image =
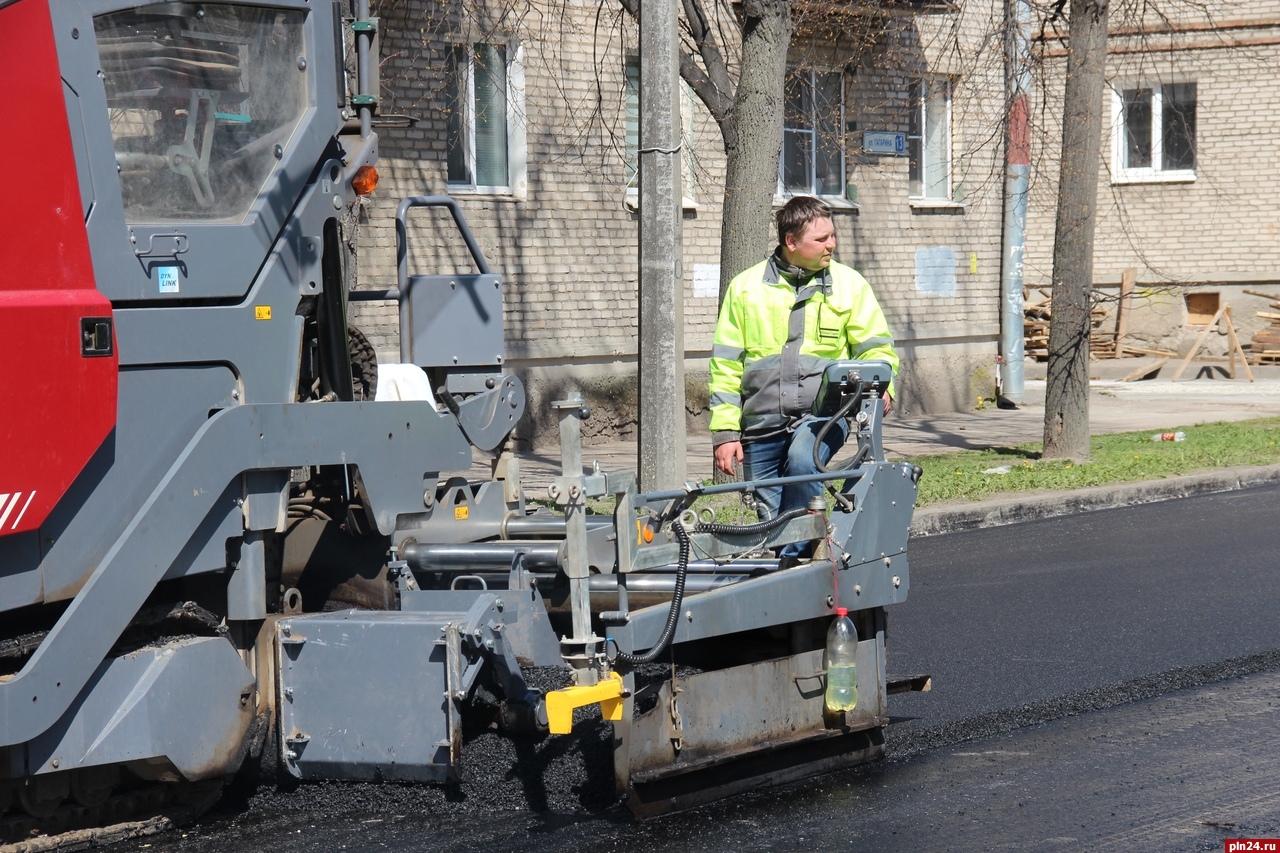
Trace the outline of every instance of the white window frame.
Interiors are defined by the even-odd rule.
[[[466,135],[465,155],[468,170],[472,178],[471,182],[447,181],[447,191],[451,194],[475,194],[506,195],[521,199],[527,197],[527,141],[525,103],[524,49],[522,45],[510,42],[477,41],[466,43],[467,66],[458,85],[463,89],[462,96],[465,101],[464,131]],[[506,54],[506,135],[508,180],[506,185],[480,185],[475,182],[477,177],[475,142],[475,63],[476,47],[483,44],[492,44],[504,47]]]
[[[1149,84],[1132,80],[1112,85],[1112,170],[1112,184],[1179,182],[1187,182],[1196,180],[1196,169],[1163,169],[1164,142],[1163,137],[1163,111],[1166,86],[1183,85],[1196,82],[1182,80],[1165,83]],[[1151,114],[1151,167],[1126,167],[1128,133],[1125,121],[1124,106],[1124,92],[1150,88],[1152,93]],[[1196,139],[1192,137],[1193,157],[1198,160]],[[1196,102],[1197,116],[1199,105],[1199,88],[1197,84]]]
[[[788,66],[787,74],[804,74],[808,76],[806,84],[811,92],[809,126],[792,128],[787,125],[785,102],[783,113],[783,145],[779,155],[775,201],[781,203],[790,198],[799,195],[815,196],[837,207],[854,206],[846,201],[849,184],[847,148],[845,144],[847,109],[847,93],[845,75],[842,69],[802,66]],[[840,189],[838,193],[816,193],[817,177],[818,126],[817,99],[813,94],[818,91],[816,74],[836,76],[840,83],[840,100],[836,134],[838,138]],[[786,136],[788,131],[810,134],[808,187],[800,189],[789,189],[785,186],[784,177],[786,150]]]
[[[639,90],[639,55],[634,53],[624,54],[623,65],[623,111],[625,198],[625,205],[632,210],[639,210],[638,180]],[[696,144],[694,129],[694,92],[682,78],[680,82],[680,112],[682,127],[682,209],[689,210],[698,210],[696,173],[697,169]],[[635,69],[635,89],[631,86],[630,70]],[[635,129],[635,139],[629,131],[632,125]]]
[[[953,154],[954,146],[952,120],[954,81],[948,76],[927,75],[912,79],[912,89],[918,86],[920,94],[910,105],[913,121],[919,129],[919,133],[912,133],[908,129],[908,151],[916,143],[919,147],[919,164],[921,191],[917,192],[909,183],[915,180],[910,174],[910,154],[908,160],[909,198],[914,205],[955,205],[954,159]],[[945,179],[934,186],[926,183],[931,164],[927,157],[929,152],[926,141],[930,135],[929,106],[930,97],[934,97],[938,86],[942,87],[944,104],[945,148]]]

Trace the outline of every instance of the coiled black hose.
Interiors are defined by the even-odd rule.
[[[653,647],[642,653],[633,653],[618,652],[613,662],[634,666],[653,662],[669,645],[676,630],[686,582],[691,545],[688,533],[680,520],[672,521],[672,529],[679,543],[676,580],[670,609],[662,634]],[[710,522],[699,523],[694,527],[695,532],[725,535],[748,535],[768,532],[781,526],[791,520],[809,514],[806,508],[797,508],[772,519],[748,525],[733,525]]]
[[[677,573],[670,610],[662,633],[658,641],[646,652],[632,654],[619,651],[614,661],[633,666],[652,662],[661,654],[669,644],[674,635],[682,603],[688,568],[690,548],[690,541],[687,531],[678,519],[672,522],[672,529],[679,542]]]
[[[820,461],[820,449],[827,434],[835,423],[847,416],[861,400],[862,383],[858,382],[855,391],[848,400],[820,429],[815,439],[812,458],[816,471],[824,473],[831,471],[847,470],[858,466],[869,451],[869,446],[865,447],[853,458],[830,469]]]
[[[781,526],[792,519],[802,517],[808,513],[807,508],[796,508],[775,518],[745,525],[736,525],[713,522],[698,523],[695,527],[695,532],[734,536],[766,533]]]

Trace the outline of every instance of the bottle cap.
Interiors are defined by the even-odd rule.
[[[838,617],[846,617],[848,613],[848,609],[843,607],[838,607],[835,612]]]

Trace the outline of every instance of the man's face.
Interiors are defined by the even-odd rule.
[[[821,218],[810,221],[799,235],[787,235],[783,248],[784,258],[789,262],[803,269],[814,271],[822,270],[830,264],[836,243],[833,224],[831,218]]]

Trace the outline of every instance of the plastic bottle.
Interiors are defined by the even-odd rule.
[[[1151,439],[1153,442],[1166,441],[1172,441],[1179,442],[1184,441],[1186,437],[1184,432],[1179,431],[1177,432],[1167,432],[1154,434]]]
[[[835,712],[854,710],[857,701],[856,672],[855,666],[858,638],[855,626],[848,616],[847,608],[837,608],[835,619],[829,628],[824,659],[826,671],[826,688],[824,702],[828,711]]]

